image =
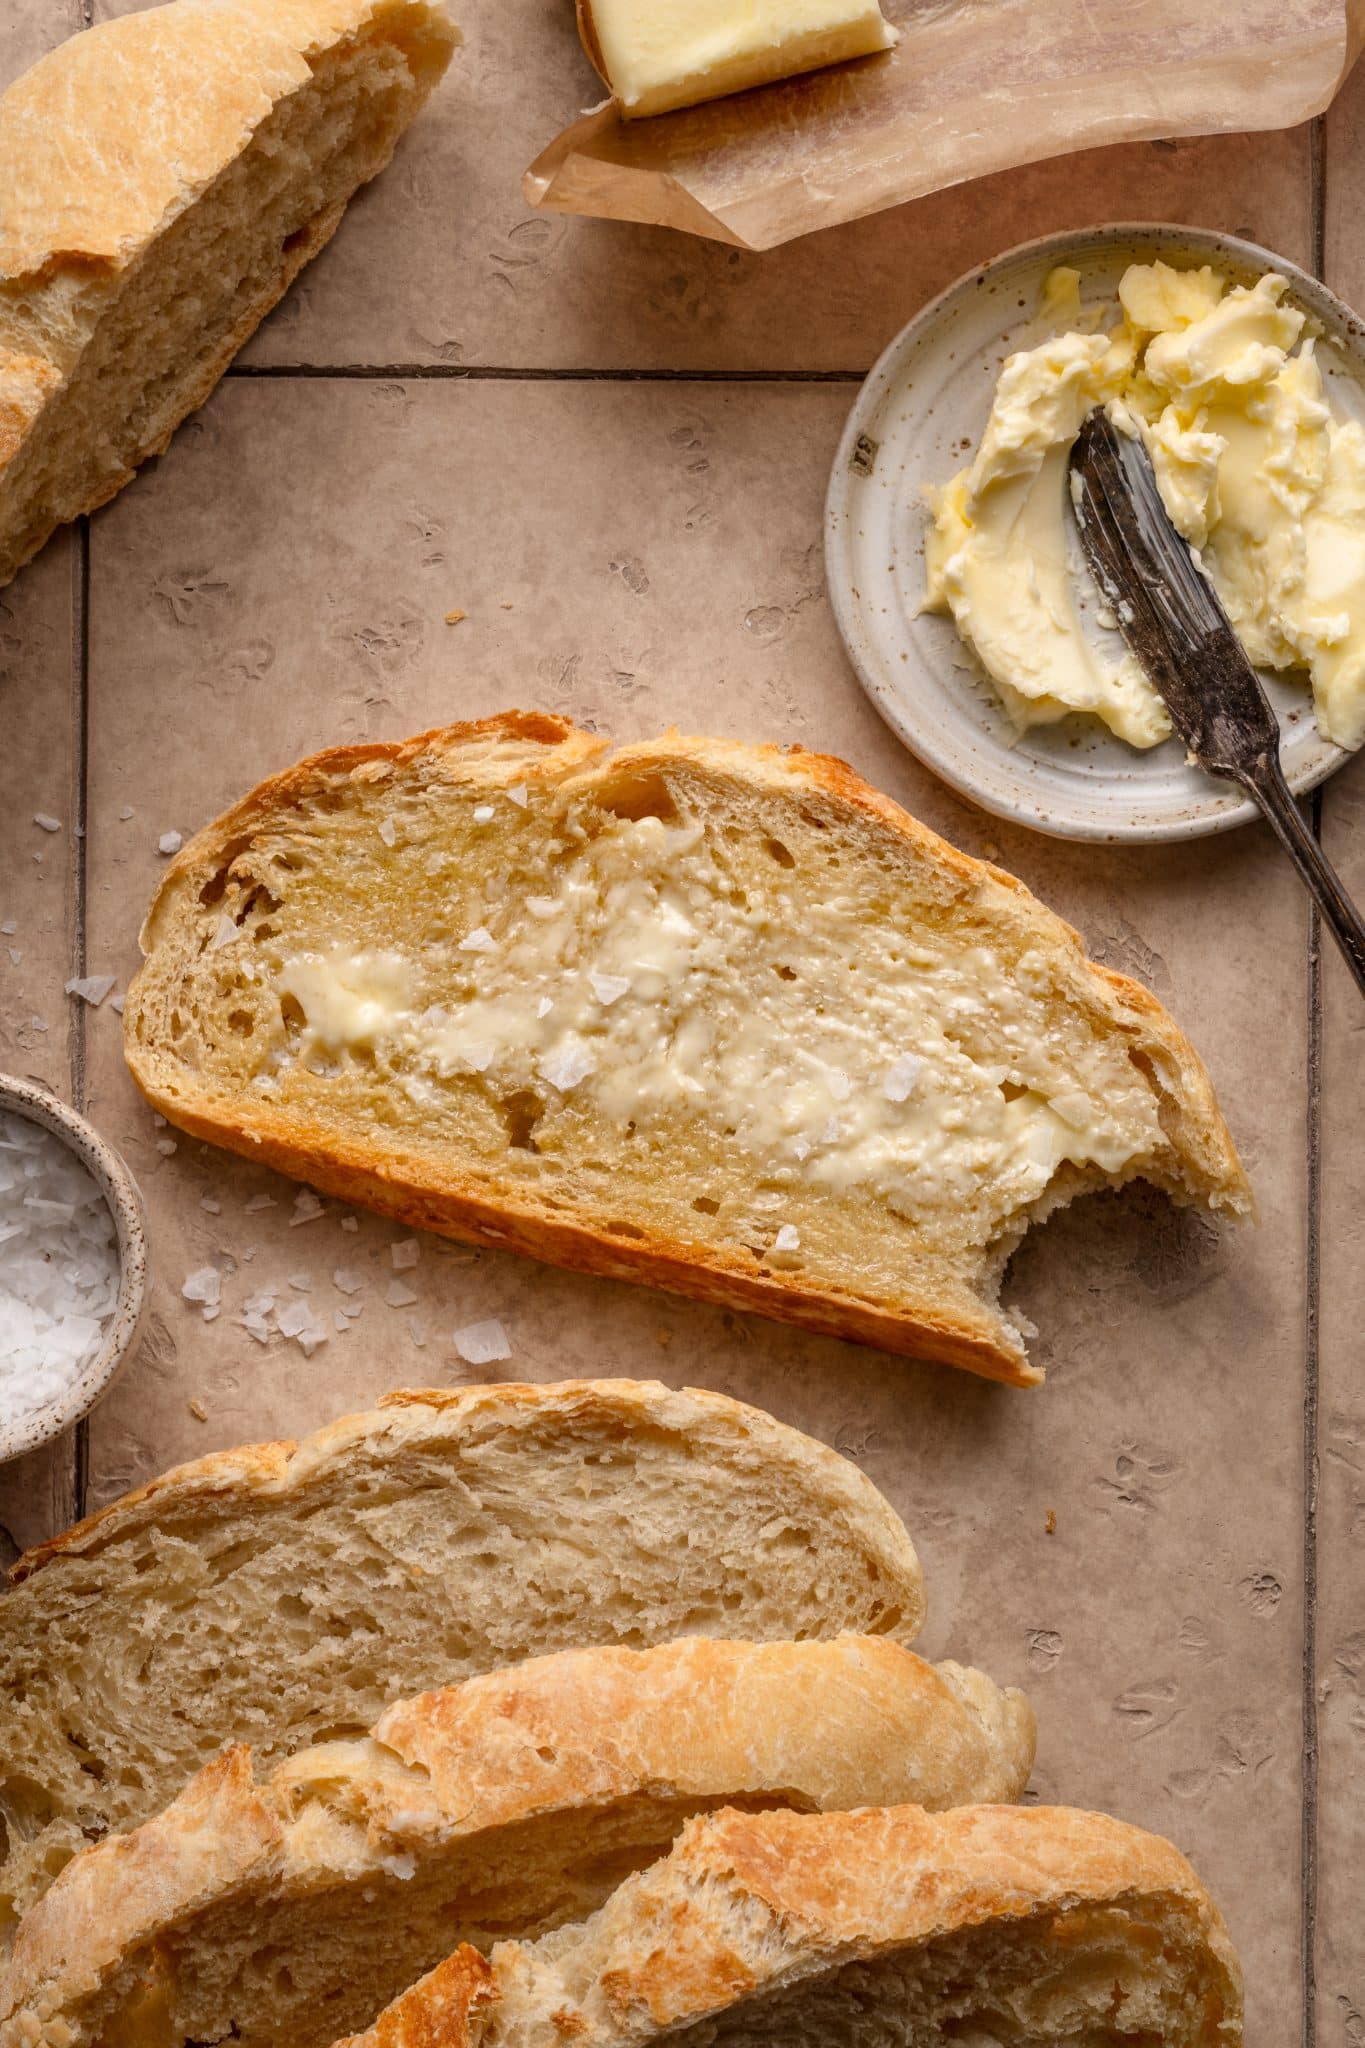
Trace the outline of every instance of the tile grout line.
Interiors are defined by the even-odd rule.
[[[583,367],[546,368],[487,365],[460,366],[411,362],[385,364],[321,364],[301,363],[277,365],[236,364],[229,367],[222,380],[378,381],[671,383],[837,385],[862,384],[867,373],[861,370],[816,370],[614,369]]]
[[[75,743],[73,767],[74,860],[73,923],[74,974],[84,977],[87,967],[89,728],[89,675],[90,525],[88,515],[78,520],[74,576],[73,667],[73,720]],[[74,1002],[70,1036],[70,1073],[73,1106],[83,1115],[87,1107],[87,1005],[79,1000]],[[76,1426],[72,1438],[74,1506],[77,1519],[85,1514],[88,1485],[88,1424],[83,1418]]]
[[[1304,1511],[1303,1567],[1302,1770],[1302,1932],[1303,2048],[1317,2048],[1316,1958],[1319,1872],[1319,1757],[1317,1695],[1317,1640],[1319,1463],[1318,1449],[1321,1384],[1321,1105],[1324,1047],[1322,995],[1322,924],[1316,905],[1310,902],[1308,930],[1308,1019],[1306,1165],[1307,1229],[1306,1235],[1305,1372],[1302,1460]],[[1327,263],[1327,128],[1325,115],[1317,117],[1310,130],[1311,257],[1314,274],[1325,282]],[[1321,841],[1324,801],[1321,789],[1313,794],[1309,812],[1315,836]]]

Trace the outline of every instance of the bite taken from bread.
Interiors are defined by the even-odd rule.
[[[335,230],[353,193],[386,166],[399,138],[440,78],[459,37],[441,7],[426,0],[171,0],[171,4],[104,21],[62,43],[0,97],[0,587],[7,583],[59,525],[106,503],[209,394],[233,356]]]
[[[269,779],[194,838],[170,867],[142,932],[145,958],[125,1005],[125,1054],[149,1102],[177,1126],[415,1226],[673,1290],[1023,1384],[1040,1378],[998,1293],[1004,1262],[1030,1222],[1085,1190],[1146,1178],[1180,1201],[1238,1216],[1250,1191],[1203,1066],[1169,1015],[1145,989],[1088,961],[1077,935],[1010,876],[958,852],[830,757],[675,736],[617,749],[555,717],[513,713],[392,744],[336,748]]]

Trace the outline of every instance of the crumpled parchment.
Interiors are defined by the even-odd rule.
[[[665,225],[751,249],[763,249],[962,181],[1087,147],[1126,140],[1291,126],[1325,109],[1365,41],[1365,0],[979,0],[885,0],[884,12],[902,32],[895,50],[669,115],[625,123],[610,103],[586,114],[552,142],[525,174],[522,189],[533,207]]]

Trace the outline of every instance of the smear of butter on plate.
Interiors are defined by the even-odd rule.
[[[1346,748],[1365,741],[1365,430],[1332,414],[1304,314],[1286,302],[1287,280],[1269,273],[1251,287],[1233,287],[1210,267],[1183,272],[1159,262],[1130,267],[1118,288],[1123,319],[1106,335],[1082,332],[1080,279],[1071,269],[1053,272],[1044,289],[1044,310],[1073,327],[1007,359],[985,431],[973,462],[948,484],[928,492],[933,518],[926,544],[926,608],[950,611],[1020,729],[1084,711],[1136,747],[1151,747],[1171,730],[1163,704],[1118,636],[1084,565],[1068,508],[1067,456],[1086,413],[1098,404],[1147,442],[1166,509],[1199,556],[1253,662],[1268,669],[1308,671],[1322,734]]]

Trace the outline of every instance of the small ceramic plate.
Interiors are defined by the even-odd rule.
[[[0,1415],[0,1463],[51,1441],[83,1417],[108,1389],[137,1345],[149,1297],[146,1219],[140,1191],[125,1161],[85,1120],[38,1084],[0,1074],[0,1108],[38,1123],[64,1142],[93,1176],[111,1210],[115,1224],[120,1273],[118,1300],[101,1348],[61,1394],[38,1407]]]
[[[1013,249],[963,279],[919,313],[886,349],[860,391],[837,451],[826,506],[826,576],[842,637],[863,687],[900,738],[945,781],[993,813],[1057,836],[1087,840],[1174,840],[1225,830],[1258,815],[1253,804],[1234,787],[1189,766],[1175,739],[1144,753],[1113,737],[1098,720],[1078,715],[1019,735],[949,616],[922,614],[926,514],[920,487],[945,482],[963,466],[980,440],[1004,358],[1045,338],[1049,328],[1038,316],[1044,279],[1060,263],[1081,273],[1083,303],[1117,306],[1117,285],[1128,264],[1160,258],[1180,268],[1209,264],[1244,284],[1273,269],[1288,278],[1292,296],[1320,331],[1318,350],[1336,411],[1365,423],[1365,327],[1332,293],[1289,261],[1247,242],[1203,230],[1158,226],[1117,226],[1045,238]],[[1318,735],[1306,678],[1264,678],[1281,723],[1283,767],[1295,792],[1310,790],[1348,757]]]

